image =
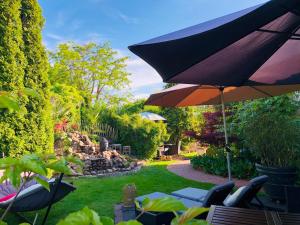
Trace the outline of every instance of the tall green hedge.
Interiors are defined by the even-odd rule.
[[[1,1],[0,6],[0,90],[5,91],[9,91],[15,94],[24,88],[23,82],[24,76],[24,69],[26,62],[22,48],[23,44],[22,35],[22,25],[20,16],[21,0],[9,0],[5,1]],[[6,153],[11,150],[21,149],[25,149],[25,138],[27,138],[23,131],[26,120],[25,116],[27,109],[24,107],[27,100],[26,98],[19,98],[19,102],[21,109],[19,113],[12,113],[0,111],[0,150]]]
[[[107,123],[118,130],[118,138],[117,142],[123,145],[130,145],[134,155],[144,159],[150,159],[156,156],[157,151],[159,146],[170,137],[167,135],[166,124],[160,123],[156,123],[152,121],[144,119],[139,115],[124,115],[120,116],[112,113],[113,114],[106,115],[102,120],[103,123]]]
[[[48,61],[45,49],[42,43],[42,38],[41,34],[44,22],[42,15],[41,9],[37,1],[38,0],[22,0],[22,5],[21,16],[23,28],[24,54],[27,60],[27,66],[25,67],[24,82],[24,86],[37,91],[40,97],[30,97],[30,100],[26,106],[28,111],[25,118],[29,121],[27,131],[31,133],[31,138],[27,140],[27,146],[29,150],[40,152],[51,151],[53,148],[53,125],[51,121],[50,100],[49,98],[50,94],[50,83],[48,77]]]
[[[27,152],[43,152],[52,149],[52,134],[49,108],[47,68],[47,60],[41,39],[41,30],[43,22],[39,6],[36,0],[6,0],[0,2],[0,90],[9,91],[17,96],[20,107],[20,111],[11,113],[3,110],[0,111],[0,151],[14,155],[21,154]],[[20,94],[25,87],[32,88],[41,95],[38,98],[34,97],[28,97]]]

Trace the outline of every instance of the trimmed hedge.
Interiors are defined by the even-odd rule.
[[[105,115],[106,119],[102,118],[102,123],[106,123],[118,130],[118,138],[117,142],[123,145],[130,145],[134,155],[140,158],[146,159],[150,159],[156,156],[157,151],[160,145],[169,138],[167,134],[166,124],[162,123],[156,123],[152,121],[144,119],[139,115],[125,115],[119,116],[115,114]]]

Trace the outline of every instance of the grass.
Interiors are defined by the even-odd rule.
[[[114,216],[113,209],[114,211],[114,205],[122,201],[122,189],[125,184],[134,183],[137,188],[138,195],[142,195],[157,191],[168,193],[186,187],[190,186],[198,188],[207,189],[211,188],[213,185],[206,183],[201,183],[194,181],[185,179],[174,174],[168,171],[166,167],[171,162],[153,162],[148,164],[137,173],[132,175],[118,177],[96,178],[88,178],[72,179],[77,189],[76,191],[68,196],[60,202],[54,205],[51,211],[48,222],[47,224],[52,225],[56,224],[60,219],[65,217],[69,213],[82,209],[85,205],[97,211],[101,215],[109,216],[113,218]],[[14,225],[24,221],[18,220],[15,216],[9,215],[7,219],[10,225]],[[32,213],[24,213],[25,216],[32,219],[34,214]],[[40,221],[44,214],[43,210],[40,214]]]
[[[185,158],[190,159],[195,158],[193,157],[200,155],[195,151],[193,152],[182,152],[179,154]]]

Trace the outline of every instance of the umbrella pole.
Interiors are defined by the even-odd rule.
[[[225,113],[224,96],[224,88],[222,88],[224,87],[220,88],[221,102],[222,108],[223,122],[224,126],[225,142],[225,148],[227,155],[226,154],[227,160],[228,177],[229,181],[231,181],[231,173],[230,156],[230,152],[228,148],[228,137],[227,132],[226,117]]]

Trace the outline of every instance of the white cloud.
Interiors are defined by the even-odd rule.
[[[64,12],[60,11],[57,13],[55,24],[57,28],[64,26],[66,22],[67,18],[67,17]]]
[[[158,73],[149,65],[141,59],[137,58],[133,58],[135,59],[129,59],[127,62],[127,71],[132,74],[130,76],[131,83],[132,81],[131,87],[134,88],[152,84],[160,83],[163,81],[162,80]]]
[[[119,11],[117,11],[117,14],[119,18],[123,21],[128,24],[138,24],[139,22],[139,20],[137,18],[131,17],[127,15],[126,15],[123,13]]]
[[[70,27],[72,31],[75,31],[79,29],[82,25],[82,21],[77,19],[74,19],[71,23]]]
[[[100,43],[104,42],[110,38],[106,38],[105,36],[95,32],[90,32],[92,33],[87,34],[87,37],[85,42],[93,42]]]
[[[142,93],[140,94],[135,94],[133,97],[134,100],[145,99],[149,98],[150,94]]]
[[[46,37],[47,37],[53,40],[58,41],[63,41],[66,39],[64,37],[53,33],[46,33]]]

